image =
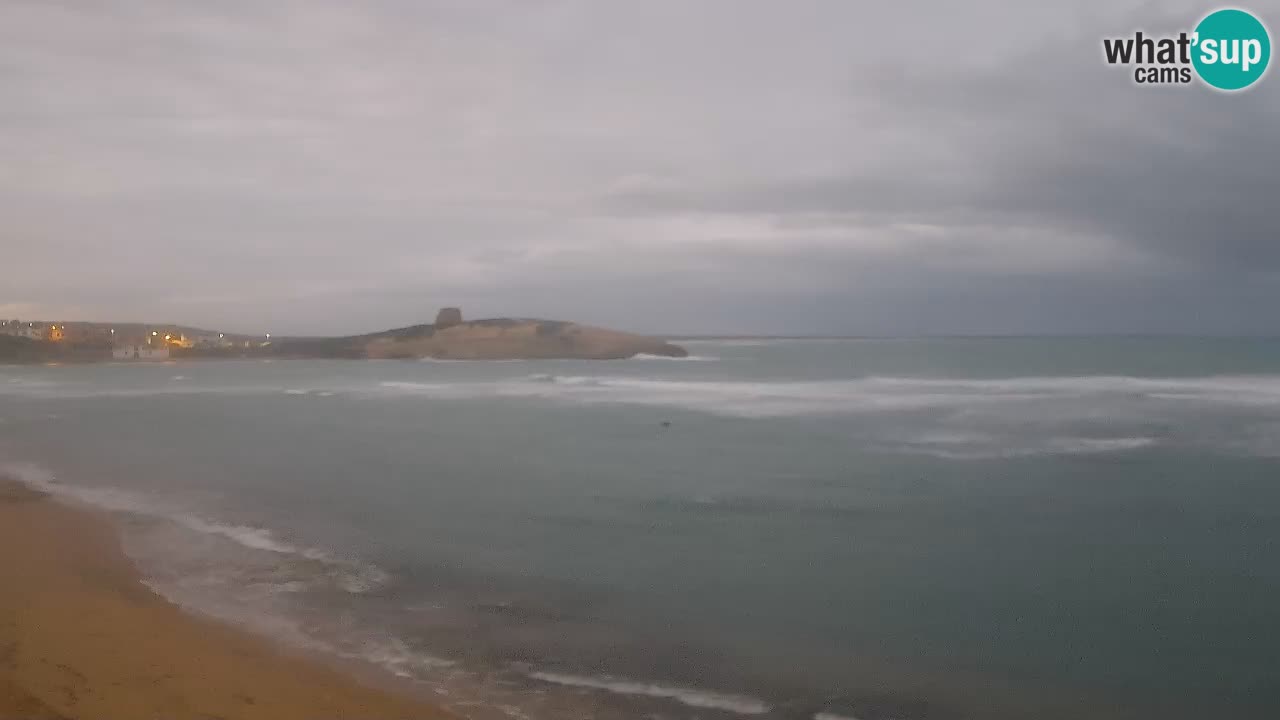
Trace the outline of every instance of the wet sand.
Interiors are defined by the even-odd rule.
[[[0,719],[39,719],[132,720],[140,718],[253,720],[448,718],[449,713],[393,692],[362,685],[357,680],[312,659],[292,655],[262,639],[186,613],[149,590],[123,552],[108,520],[89,511],[69,507],[16,483],[0,478]]]

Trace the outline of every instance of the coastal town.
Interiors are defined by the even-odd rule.
[[[63,322],[57,321],[26,321],[11,319],[0,321],[0,337],[22,338],[40,343],[46,348],[86,359],[145,360],[165,360],[182,355],[184,351],[222,351],[244,350],[269,346],[271,335],[257,336],[236,335],[171,325],[128,323]]]

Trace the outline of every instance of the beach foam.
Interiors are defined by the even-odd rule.
[[[135,493],[116,488],[78,486],[58,482],[51,470],[32,463],[0,463],[0,475],[8,475],[33,488],[66,499],[108,511],[159,519],[200,535],[222,538],[246,549],[299,557],[329,566],[334,583],[348,593],[362,594],[382,586],[390,579],[389,573],[371,564],[343,559],[324,550],[295,544],[280,539],[268,529],[207,519],[193,512]]]
[[[528,677],[553,684],[593,689],[624,695],[636,695],[675,700],[687,706],[728,711],[745,715],[757,715],[769,712],[771,706],[758,699],[745,696],[607,678],[590,677],[550,672],[530,672]]]

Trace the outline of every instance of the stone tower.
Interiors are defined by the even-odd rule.
[[[435,329],[440,330],[457,325],[462,324],[462,314],[460,308],[454,307],[446,307],[439,310],[435,322]]]

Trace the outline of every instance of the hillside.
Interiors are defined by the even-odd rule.
[[[685,350],[662,339],[556,320],[498,318],[451,324],[441,327],[439,323],[392,331],[368,339],[364,346],[367,357],[375,358],[398,358],[429,357],[445,359],[541,359],[564,358],[591,359],[622,359],[641,354],[681,357],[688,355]]]
[[[685,349],[658,338],[557,320],[518,318],[498,318],[464,321],[458,308],[445,308],[433,322],[359,335],[336,337],[290,337],[264,338],[193,330],[190,334],[214,337],[216,343],[183,348],[175,343],[168,350],[172,359],[291,358],[382,359],[433,358],[467,360],[528,359],[621,359],[643,354],[677,357],[687,356]],[[0,363],[87,362],[111,360],[111,345],[108,341],[80,344],[69,341],[47,341],[0,335]],[[112,337],[143,337],[155,330],[161,335],[180,334],[179,326],[157,326],[122,323],[109,326],[122,330]]]

